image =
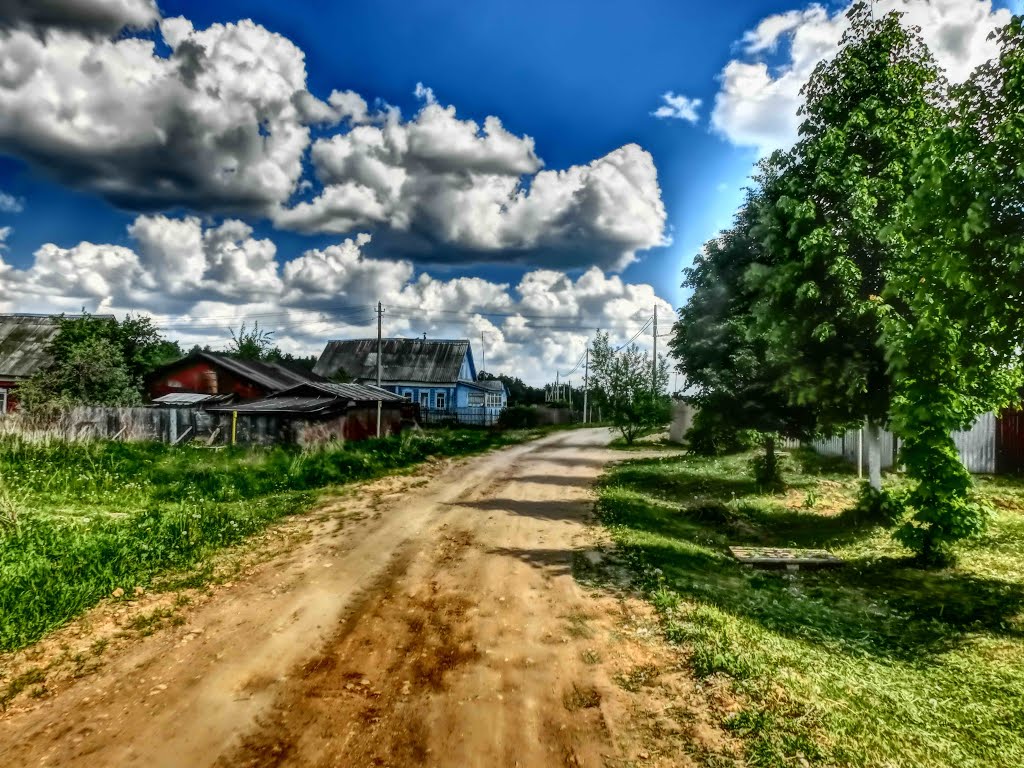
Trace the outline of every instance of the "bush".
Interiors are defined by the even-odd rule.
[[[517,405],[504,408],[499,417],[499,426],[506,429],[526,429],[535,428],[541,425],[541,416],[536,406]]]
[[[771,435],[763,436],[764,452],[752,458],[750,464],[756,484],[763,489],[773,491],[783,489],[785,484],[783,475],[785,458],[776,452],[775,436]]]
[[[730,425],[709,410],[702,409],[697,411],[691,427],[685,435],[690,452],[702,456],[716,456],[742,452],[748,450],[755,444],[757,434],[749,430],[740,430]]]
[[[889,489],[876,490],[865,482],[860,487],[857,500],[851,511],[856,520],[874,523],[888,527],[894,525],[904,516],[906,509],[905,494],[895,492]]]

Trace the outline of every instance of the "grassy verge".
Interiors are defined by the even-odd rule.
[[[215,450],[194,446],[171,447],[154,443],[78,442],[31,442],[7,435],[0,439],[0,652],[26,646],[118,589],[130,594],[166,571],[192,568],[217,550],[236,543],[281,517],[309,508],[320,489],[395,472],[433,457],[466,455],[540,436],[545,430],[497,432],[478,430],[434,430],[398,439],[373,440],[303,452],[284,448]]]
[[[788,477],[789,491],[775,496],[761,494],[752,482],[747,456],[721,458],[671,457],[631,461],[612,469],[600,488],[599,513],[660,614],[668,638],[684,646],[696,676],[724,677],[742,704],[723,724],[744,738],[749,766],[783,766],[808,764],[870,766],[1024,766],[1024,480],[989,478],[979,484],[999,510],[987,534],[965,546],[957,566],[940,571],[914,568],[886,530],[851,513],[857,480],[839,465],[798,454]],[[842,570],[787,574],[744,569],[726,552],[729,544],[827,547],[848,561]]]

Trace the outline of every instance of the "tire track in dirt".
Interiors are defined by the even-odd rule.
[[[383,497],[376,492],[328,506],[313,525],[318,534],[286,558],[264,564],[251,578],[193,613],[188,626],[149,637],[104,670],[27,712],[0,719],[0,764],[80,766],[446,766],[681,766],[703,764],[706,756],[729,760],[734,746],[713,725],[725,704],[695,685],[673,651],[657,641],[650,612],[636,599],[583,585],[573,574],[580,564],[602,561],[597,530],[588,522],[594,502],[590,486],[607,462],[624,456],[605,449],[606,430],[574,431],[457,464],[421,486]],[[331,516],[358,509],[367,504],[361,524],[337,528]]]

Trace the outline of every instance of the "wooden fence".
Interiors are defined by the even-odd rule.
[[[269,445],[279,443],[306,445],[338,440],[360,439],[375,431],[376,409],[355,409],[328,419],[310,420],[275,414],[234,414],[230,412],[209,412],[195,408],[119,408],[82,406],[74,408],[46,421],[15,413],[0,418],[0,434],[17,434],[29,438],[74,440],[105,439],[131,441],[153,441],[173,444],[198,439],[212,445],[236,444],[249,445]],[[386,434],[397,433],[401,427],[401,418],[398,409],[385,411],[383,428]]]

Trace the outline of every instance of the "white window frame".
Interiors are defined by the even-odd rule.
[[[470,392],[468,395],[468,405],[472,407],[484,407],[486,404],[485,394],[481,392]]]
[[[421,408],[430,408],[430,393],[426,391],[421,391],[419,394],[419,400]]]
[[[8,405],[8,395],[9,389],[0,387],[0,417],[6,416]]]
[[[407,389],[403,391],[403,396],[406,402],[413,402],[413,394],[412,390]]]
[[[447,393],[444,391],[439,391],[435,393],[435,408],[439,410],[445,410],[447,403]]]
[[[486,403],[487,407],[502,407],[502,397],[501,393],[495,393],[488,392],[486,395]]]

